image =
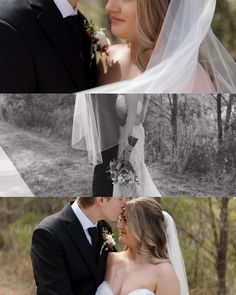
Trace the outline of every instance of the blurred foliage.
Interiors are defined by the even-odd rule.
[[[213,29],[216,34],[221,41],[236,61],[236,40],[235,36],[236,26],[236,1],[234,0],[221,0],[217,2],[216,10],[213,22]]]

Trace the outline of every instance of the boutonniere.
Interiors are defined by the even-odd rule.
[[[100,256],[102,253],[103,249],[105,249],[105,251],[110,250],[108,249],[113,250],[116,244],[115,240],[113,238],[113,234],[109,233],[108,229],[104,228],[102,229],[103,243],[103,244],[100,251]]]
[[[92,55],[92,59],[94,56],[94,52],[98,52],[101,54],[109,55],[109,50],[110,42],[109,38],[107,38],[104,32],[105,30],[104,28],[96,29],[92,21],[88,22],[89,21],[85,20],[84,25],[87,33],[91,40],[92,48],[91,47]]]

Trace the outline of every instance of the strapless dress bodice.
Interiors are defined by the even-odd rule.
[[[95,294],[96,295],[114,295],[114,294],[111,287],[108,283],[104,281],[98,288]],[[155,295],[155,293],[147,289],[143,288],[142,289],[138,289],[131,292],[126,295]]]

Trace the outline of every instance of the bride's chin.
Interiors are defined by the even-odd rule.
[[[124,245],[126,245],[126,240],[123,236],[119,236],[119,241]]]
[[[125,39],[122,33],[120,33],[116,28],[112,28],[111,26],[111,29],[112,35],[119,39]]]

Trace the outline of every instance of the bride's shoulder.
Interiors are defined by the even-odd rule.
[[[171,263],[167,262],[162,262],[157,264],[156,264],[154,268],[153,274],[156,281],[157,290],[165,290],[167,294],[171,294],[180,295],[180,285],[175,271]]]
[[[161,262],[157,264],[153,265],[153,270],[158,278],[160,279],[158,280],[163,280],[169,282],[169,281],[173,281],[173,282],[177,280],[177,277],[173,267],[170,262],[166,261],[168,262]]]

